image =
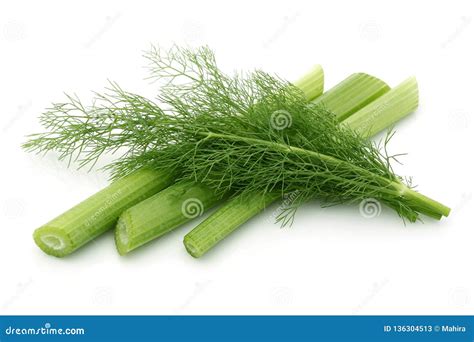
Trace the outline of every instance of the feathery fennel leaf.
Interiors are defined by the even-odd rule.
[[[39,151],[57,150],[63,158],[79,161],[80,166],[94,164],[102,154],[125,148],[126,152],[109,166],[115,178],[120,178],[140,168],[170,169],[178,178],[204,182],[222,194],[230,190],[235,194],[259,191],[266,193],[279,191],[283,194],[298,191],[294,207],[314,197],[322,199],[328,204],[359,201],[369,197],[378,199],[397,211],[401,217],[411,219],[421,213],[431,216],[448,215],[448,208],[414,191],[395,174],[390,165],[391,158],[381,149],[358,134],[339,124],[334,115],[321,106],[307,103],[302,91],[288,82],[259,70],[245,74],[226,75],[218,68],[212,51],[206,47],[193,51],[175,47],[166,53],[154,48],[147,56],[150,62],[152,74],[162,85],[156,102],[125,91],[113,82],[105,94],[98,94],[92,106],[86,107],[75,97],[70,97],[67,103],[57,104],[40,118],[48,132],[33,136],[24,148]]]

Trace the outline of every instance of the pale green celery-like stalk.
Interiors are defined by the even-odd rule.
[[[390,88],[386,83],[379,79],[364,73],[356,73],[351,75],[312,102],[316,104],[320,104],[334,113],[339,121],[344,120],[382,95],[388,92]]]
[[[156,193],[169,185],[173,179],[169,173],[146,169],[142,169],[112,183],[108,186],[67,211],[36,230],[33,235],[36,244],[47,254],[59,257],[63,257],[71,253],[114,226],[120,214],[127,209]]]
[[[120,255],[124,255],[133,250],[163,235],[178,226],[194,218],[201,216],[204,211],[209,209],[218,202],[219,197],[208,187],[202,184],[186,181],[181,181],[163,190],[132,207],[126,210],[121,214],[117,223],[115,234],[116,247]]]
[[[418,104],[418,86],[415,77],[410,77],[394,88],[350,117],[345,122],[346,125],[358,132],[363,136],[368,137],[376,134],[386,127],[390,127],[396,122],[417,108]],[[450,212],[450,208],[419,193],[401,184],[397,184],[400,195],[406,198],[417,211],[435,219],[440,219],[444,216],[448,216]]]
[[[124,255],[150,241],[157,238],[200,215],[209,208],[218,203],[219,199],[210,188],[202,184],[189,182],[178,182],[135,206],[123,212],[118,221],[115,232],[116,247],[120,255]],[[323,91],[324,74],[321,66],[316,65],[312,70],[293,84],[302,90],[305,96],[309,101],[321,95]],[[185,212],[187,207],[198,210],[197,215]]]
[[[254,193],[251,195],[246,195],[245,198],[241,195],[233,198],[226,202],[207,218],[185,235],[183,242],[188,253],[195,258],[199,258],[230,234],[247,221],[261,212],[270,204],[281,198],[279,193]]]
[[[348,117],[341,113],[341,108],[347,108],[345,104],[337,101],[338,97],[331,98],[328,94],[324,104],[331,110],[339,114],[337,118],[347,118],[341,123],[359,131],[364,137],[370,137],[384,130],[416,109],[418,101],[418,91],[415,78],[410,78],[408,84],[406,81],[388,92],[388,88],[380,93],[378,98],[372,96],[372,102]],[[238,196],[225,203],[214,213],[187,234],[184,238],[184,245],[190,255],[197,258],[202,256],[219,242],[280,197],[278,194],[257,194],[243,198]],[[406,102],[406,104],[400,102],[398,96]],[[350,119],[354,117],[358,118],[357,122]],[[345,94],[348,90],[340,90]],[[317,99],[318,102],[324,95]],[[440,218],[432,215],[433,218]]]
[[[347,119],[345,123],[354,130],[358,132],[365,137],[369,137],[374,135],[386,128],[391,126],[413,111],[418,107],[418,85],[415,77],[410,77],[384,95],[369,104]]]
[[[314,99],[318,97],[323,93],[324,87],[324,73],[321,65],[315,65],[307,74],[292,84],[302,90],[304,94],[308,101],[312,101]]]

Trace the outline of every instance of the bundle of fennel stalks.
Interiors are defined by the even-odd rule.
[[[104,94],[96,94],[92,104],[84,105],[76,96],[67,96],[67,102],[54,104],[39,118],[46,132],[32,135],[23,146],[28,151],[42,152],[55,151],[61,160],[75,161],[79,167],[93,166],[102,155],[113,153],[118,156],[106,169],[110,171],[112,180],[110,185],[34,231],[34,241],[45,253],[58,257],[66,256],[110,229],[115,228],[115,239],[118,252],[123,255],[200,216],[213,206],[218,208],[184,237],[184,244],[190,256],[200,257],[240,226],[274,202],[284,200],[276,219],[282,226],[292,224],[297,207],[316,197],[325,205],[377,201],[392,209],[404,220],[414,222],[424,215],[438,220],[449,214],[449,208],[413,190],[409,182],[396,175],[391,166],[397,155],[387,155],[386,146],[393,134],[389,132],[380,144],[367,139],[391,127],[416,109],[418,104],[418,91],[416,78],[410,77],[393,89],[375,77],[362,73],[353,74],[323,94],[324,75],[321,66],[316,66],[298,81],[291,83],[261,71],[228,75],[218,68],[212,51],[205,47],[193,50],[174,47],[166,52],[154,47],[146,55],[151,75],[160,85],[160,92],[154,101],[124,90],[113,82]]]

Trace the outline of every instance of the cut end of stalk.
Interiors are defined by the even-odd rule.
[[[399,184],[400,192],[400,196],[404,197],[411,202],[414,208],[419,212],[431,218],[439,220],[443,217],[447,217],[452,209],[424,195],[409,188],[403,184]]]
[[[355,113],[342,122],[350,128],[358,132],[365,137],[370,137],[385,129],[390,127],[403,118],[417,109],[419,98],[418,85],[415,77],[410,77],[400,84],[372,102]]]
[[[63,257],[69,254],[74,248],[70,238],[60,229],[56,227],[48,226],[44,226],[34,231],[33,237],[35,242],[42,251],[49,255],[57,257]]]
[[[335,86],[313,101],[314,104],[322,105],[334,113],[338,121],[342,121],[349,117],[356,112],[389,91],[390,87],[383,81],[373,76],[363,73],[356,73],[351,75]]]
[[[130,245],[130,241],[129,237],[128,226],[129,226],[127,222],[128,218],[126,211],[124,214],[120,216],[119,220],[118,220],[115,232],[115,241],[117,250],[120,255],[124,255],[126,254],[131,250]]]
[[[308,101],[311,101],[319,96],[323,93],[324,89],[324,72],[321,65],[315,65],[307,74],[300,79],[292,83],[297,87],[302,90],[306,97]]]
[[[204,251],[200,249],[198,244],[195,244],[194,240],[187,235],[184,238],[183,242],[185,247],[187,251],[192,257],[197,258],[201,257],[205,252]]]

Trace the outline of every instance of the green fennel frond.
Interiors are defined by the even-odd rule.
[[[297,193],[289,202],[279,219],[284,223],[292,220],[297,207],[311,198],[320,198],[327,204],[358,202],[365,198],[374,198],[390,206],[402,217],[414,221],[420,213],[435,217],[445,214],[439,204],[416,193],[393,172],[385,147],[375,145],[339,123],[331,113],[321,106],[307,103],[301,90],[277,77],[258,70],[247,74],[226,75],[218,68],[212,51],[205,47],[193,51],[175,47],[166,53],[154,47],[146,56],[149,60],[152,77],[162,84],[156,102],[125,91],[113,82],[104,94],[97,94],[93,105],[85,107],[76,97],[68,97],[68,102],[55,105],[40,118],[48,132],[33,136],[24,146],[33,151],[58,151],[62,158],[78,161],[80,166],[94,164],[103,153],[123,151],[114,163],[108,166],[116,179],[143,167],[171,170],[177,178],[203,182],[223,194],[230,192],[236,194],[258,191],[267,193],[278,192],[282,194]],[[391,139],[390,133],[385,142]]]

